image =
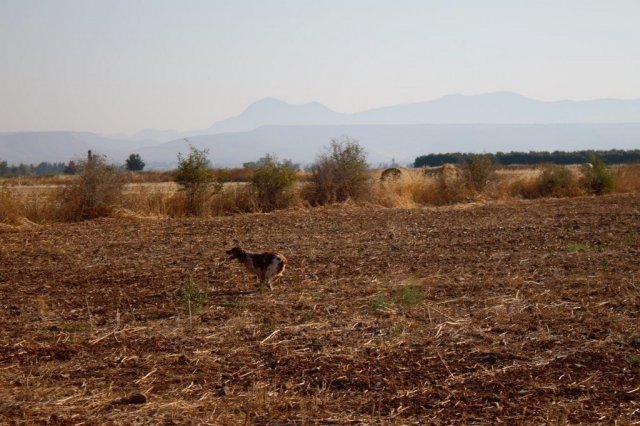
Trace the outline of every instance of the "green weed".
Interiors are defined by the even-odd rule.
[[[389,332],[390,336],[396,338],[402,335],[402,334],[404,330],[400,325],[394,325],[390,330]]]
[[[408,285],[397,288],[394,292],[393,299],[395,303],[404,306],[413,306],[421,303],[423,299],[423,295],[422,290],[420,287],[413,285]]]
[[[634,366],[640,366],[640,355],[630,355],[629,357],[628,355],[627,362],[630,364]]]
[[[223,307],[236,308],[241,309],[239,308],[244,308],[249,304],[245,301],[240,301],[232,300],[230,301],[224,301],[222,304]]]
[[[628,226],[627,231],[625,238],[625,242],[627,245],[631,245],[634,244],[636,239],[635,232],[634,228],[632,226]]]
[[[199,289],[192,276],[189,275],[182,289],[180,289],[177,295],[177,302],[182,306],[185,311],[189,312],[190,315],[197,312],[203,307],[207,300],[206,294]]]
[[[424,297],[422,290],[419,286],[411,285],[403,285],[405,286],[398,287],[394,290],[392,296],[390,297],[383,293],[379,293],[370,300],[368,305],[368,309],[373,312],[376,312],[384,310],[394,305],[404,306],[407,307],[414,306],[422,302]]]
[[[571,253],[574,253],[586,251],[590,250],[593,247],[588,243],[572,243],[567,246],[567,250]]]
[[[383,293],[378,293],[375,297],[371,299],[368,306],[371,311],[376,312],[381,311],[390,307],[393,302]]]

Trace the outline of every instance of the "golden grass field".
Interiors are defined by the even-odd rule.
[[[369,188],[365,194],[352,202],[361,205],[395,208],[419,208],[424,206],[537,197],[534,191],[543,168],[498,168],[482,193],[469,192],[460,181],[447,181],[445,185],[436,177],[425,176],[420,169],[402,169],[400,178],[386,181],[380,181],[381,170],[371,171]],[[77,182],[78,176],[53,176],[0,179],[0,223],[19,224],[26,221],[40,223],[61,221],[56,210],[60,203],[60,193],[70,184]],[[188,215],[184,208],[184,195],[177,184],[173,182],[173,174],[169,172],[146,172],[142,174],[126,174],[123,193],[114,214],[119,215],[153,217],[182,217]],[[231,174],[223,171],[216,173],[241,180],[225,183],[222,191],[208,198],[203,210],[205,216],[216,216],[260,211],[246,181],[251,179],[246,170],[239,169]],[[640,192],[640,165],[626,165],[612,168],[615,179],[615,192],[622,193]],[[299,176],[300,180],[287,202],[286,207],[292,209],[306,209],[311,206],[305,199],[308,174],[301,172]],[[570,166],[569,170],[579,179],[579,166]],[[585,193],[580,189],[575,187],[570,195],[580,195]]]

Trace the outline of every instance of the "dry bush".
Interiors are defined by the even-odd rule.
[[[582,166],[582,174],[581,183],[587,192],[597,195],[601,195],[612,192],[614,189],[614,177],[610,169],[601,158],[593,154],[589,156],[588,163]]]
[[[462,174],[462,177],[467,188],[473,191],[480,192],[484,190],[495,171],[495,167],[493,157],[489,154],[469,154],[468,157],[461,161],[459,166]]]
[[[622,165],[613,169],[613,173],[615,184],[615,191],[621,193],[640,192],[640,164],[630,164],[628,165]]]
[[[293,190],[296,179],[296,171],[288,161],[279,162],[275,156],[267,155],[261,160],[261,165],[255,168],[255,172],[251,182],[251,187],[254,192],[261,211],[270,211],[289,207],[293,199]]]
[[[59,214],[59,218],[64,221],[75,221],[107,216],[111,213],[115,206],[121,205],[124,182],[123,176],[117,167],[107,164],[105,157],[89,153],[88,159],[78,162],[78,180],[65,188],[60,195],[61,200]]]
[[[369,190],[369,179],[367,175],[367,167],[365,151],[356,140],[350,138],[332,139],[325,153],[320,154],[312,166],[311,189],[308,194],[311,197],[307,200],[314,205],[320,205],[343,202],[349,199],[363,199]]]
[[[435,178],[435,179],[431,184],[431,190],[428,192],[435,197],[432,203],[437,205],[448,204],[452,204],[462,202],[469,198],[469,190],[465,178],[458,175],[453,175],[453,176],[443,173]]]
[[[527,199],[531,199],[543,197],[568,197],[577,196],[582,194],[578,180],[574,172],[566,166],[558,165],[547,165],[537,177],[524,177],[512,183],[509,188],[510,195]]]
[[[575,196],[580,194],[580,191],[576,177],[568,168],[560,165],[552,165],[544,169],[538,180],[538,191],[540,196],[546,197],[550,196],[555,197],[560,197]]]
[[[536,181],[535,193],[526,198],[549,197],[572,197],[580,194],[580,190],[576,177],[567,167],[558,165],[548,165],[542,172]]]
[[[507,192],[510,197],[524,198],[526,199],[539,198],[538,184],[538,180],[536,178],[526,177],[522,177],[524,178],[517,179],[510,182],[507,187]]]
[[[200,216],[206,214],[206,205],[210,200],[211,196],[218,192],[222,189],[222,184],[216,180],[212,170],[208,168],[209,162],[207,158],[208,153],[208,149],[199,150],[190,145],[190,151],[188,155],[184,157],[180,152],[178,155],[178,168],[175,175],[175,180],[182,188],[184,195],[185,209],[188,215],[193,216]]]

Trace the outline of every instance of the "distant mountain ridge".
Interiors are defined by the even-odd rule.
[[[478,150],[491,151],[517,149],[529,150],[549,145],[543,138],[555,141],[548,149],[621,148],[639,148],[640,134],[636,126],[609,126],[627,123],[640,123],[640,99],[601,99],[586,101],[539,101],[509,92],[497,92],[472,96],[450,95],[430,101],[383,107],[351,114],[338,113],[317,102],[290,104],[274,98],[265,98],[250,105],[240,114],[218,122],[206,129],[185,131],[145,129],[132,136],[118,135],[108,136],[85,132],[34,132],[0,133],[0,161],[35,163],[43,161],[66,161],[84,156],[89,148],[107,155],[115,161],[122,162],[131,152],[140,152],[148,163],[175,163],[175,146],[183,146],[182,152],[186,151],[185,136],[197,144],[211,145],[211,155],[217,163],[236,164],[250,155],[257,156],[270,152],[298,161],[308,161],[321,140],[325,146],[331,137],[346,135],[358,138],[364,146],[375,144],[376,158],[399,159],[406,155],[421,155],[440,148],[433,141],[471,151]],[[570,126],[548,127],[546,134],[531,124],[553,124]],[[498,128],[510,135],[510,145],[502,143]],[[521,133],[512,133],[510,125],[523,125],[518,128]],[[381,134],[370,133],[370,129],[377,129]],[[495,142],[485,138],[490,134]],[[235,155],[232,150],[243,150]],[[488,128],[480,125],[497,125]]]
[[[617,123],[640,122],[640,99],[623,100],[619,99],[599,99],[587,101],[571,101],[567,100],[546,102],[532,99],[510,92],[496,92],[485,94],[468,96],[462,95],[449,95],[430,101],[413,103],[377,108],[351,114],[343,114],[333,111],[319,103],[311,103],[296,105],[272,98],[267,98],[254,103],[239,115],[216,123],[207,129],[209,134],[252,130],[263,125],[334,125],[357,124],[537,124],[564,123]]]
[[[239,115],[216,123],[207,129],[209,134],[244,131],[252,130],[265,125],[318,125],[345,124],[346,115],[335,112],[320,103],[314,102],[296,105],[273,98],[266,98],[252,104]]]
[[[263,126],[251,131],[195,136],[188,140],[199,149],[209,149],[211,161],[218,166],[239,166],[245,162],[255,160],[267,153],[272,153],[280,157],[303,163],[313,162],[320,151],[328,145],[331,139],[347,136],[357,139],[365,149],[371,164],[390,163],[392,159],[404,164],[412,163],[417,156],[432,153],[454,152],[541,151],[595,149],[640,149],[640,123],[615,124],[429,124],[407,125],[334,125],[306,126]],[[187,152],[188,146],[184,140],[177,140],[140,150],[142,157],[152,162],[158,162],[168,158],[175,158],[178,152]]]

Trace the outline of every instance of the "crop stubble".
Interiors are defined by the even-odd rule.
[[[640,355],[640,196],[634,194],[527,202],[504,202],[427,209],[331,208],[205,219],[103,219],[75,224],[44,225],[28,229],[0,229],[0,354],[0,422],[119,423],[381,423],[599,423],[640,421],[640,366],[632,360]],[[273,292],[255,292],[254,280],[240,265],[226,262],[224,250],[238,243],[249,250],[276,249],[287,256],[291,264]],[[189,274],[208,295],[208,304],[190,320],[174,296]],[[416,290],[410,304],[396,297],[404,285]]]

